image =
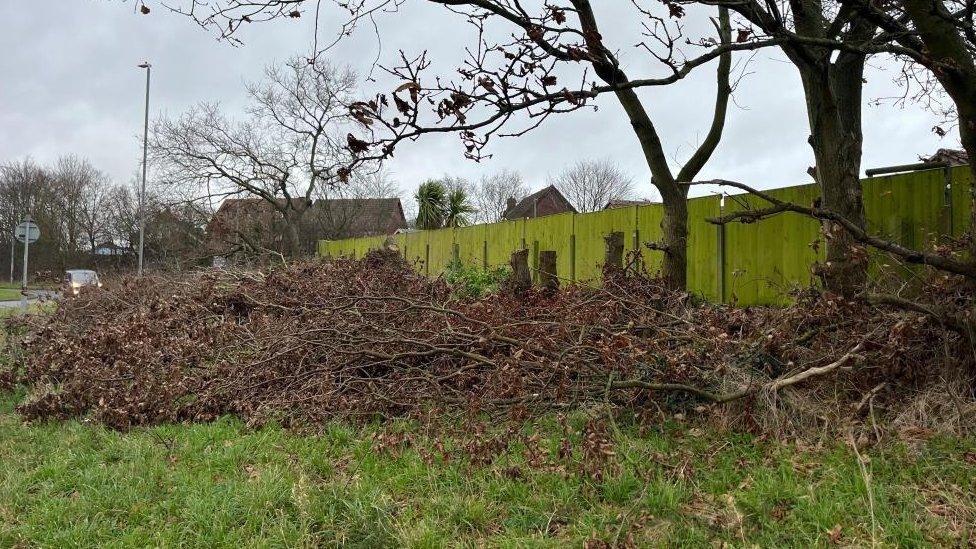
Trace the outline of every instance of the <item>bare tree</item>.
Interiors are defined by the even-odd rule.
[[[594,161],[590,160],[580,161],[565,169],[555,176],[551,176],[549,182],[557,188],[573,205],[579,212],[590,212],[602,209],[612,200],[627,199],[633,195],[633,179],[608,159]]]
[[[502,169],[501,171],[481,177],[473,191],[472,195],[475,207],[478,211],[475,216],[478,223],[493,223],[501,220],[508,207],[509,199],[519,200],[530,192],[522,177],[518,172],[508,169]]]
[[[970,0],[897,0],[880,4],[859,0],[845,0],[842,4],[882,30],[875,38],[876,45],[906,61],[902,79],[922,85],[917,99],[926,100],[931,94],[944,92],[953,102],[948,114],[955,117],[961,144],[967,153],[972,181],[976,181],[976,29],[976,11]],[[971,257],[976,262],[976,185],[971,193],[969,252]],[[833,46],[838,49],[852,46],[846,43],[838,43]],[[919,75],[919,66],[924,71]]]
[[[59,195],[51,170],[28,158],[0,166],[0,202],[10,206],[11,226],[28,216],[41,228],[42,236],[41,240],[31,246],[31,277],[36,270],[60,269],[64,267],[66,256],[66,246],[61,229],[58,200]]]
[[[105,222],[105,234],[111,242],[133,251],[137,242],[139,213],[138,192],[133,190],[132,186],[118,185],[111,188],[106,194],[104,201],[105,212],[103,214]],[[147,200],[147,211],[148,207],[149,200]]]
[[[350,197],[357,198],[399,198],[402,193],[398,183],[389,169],[382,167],[373,171],[357,172],[351,176],[347,185],[336,187],[333,192],[339,191]]]
[[[348,143],[358,162],[389,157],[399,143],[427,134],[451,132],[460,136],[468,157],[478,159],[492,135],[520,136],[543,123],[548,117],[587,108],[598,95],[613,96],[619,102],[634,132],[663,201],[662,241],[652,247],[664,253],[661,269],[666,285],[684,289],[687,281],[688,187],[681,182],[691,182],[714,152],[720,140],[732,87],[730,80],[731,52],[753,50],[777,43],[778,37],[758,40],[744,34],[733,44],[729,13],[722,7],[713,22],[718,36],[694,40],[684,37],[679,19],[686,14],[682,6],[670,1],[659,4],[631,2],[632,21],[641,21],[646,36],[636,49],[665,71],[665,76],[637,78],[627,75],[616,47],[605,41],[609,36],[589,0],[523,3],[510,0],[426,0],[456,13],[475,32],[457,80],[428,73],[431,65],[425,53],[411,57],[401,52],[399,65],[385,69],[403,83],[390,94],[378,94],[374,100],[357,104],[354,115],[363,123],[368,138],[351,137]],[[707,137],[679,170],[672,170],[656,127],[638,94],[639,89],[672,84],[711,60],[718,60],[716,97]],[[267,0],[251,2],[221,0],[202,6],[195,2],[182,10],[202,24],[220,28],[223,35],[231,38],[242,23],[300,14],[300,8],[308,3],[319,7],[322,3],[297,0]],[[373,23],[380,12],[396,12],[404,3],[400,0],[365,0],[353,3],[336,0],[335,4],[351,15],[341,35],[348,35],[359,22]],[[690,58],[682,51],[687,47],[699,47],[704,53]],[[499,42],[492,36],[506,36]]]
[[[79,223],[90,252],[94,253],[99,243],[109,238],[109,234],[106,227],[108,215],[107,199],[112,187],[110,180],[99,171],[99,177],[94,178],[85,189],[80,198],[81,202],[79,206]]]
[[[298,57],[280,66],[267,68],[264,82],[247,86],[251,102],[246,121],[234,122],[224,116],[214,104],[201,104],[176,120],[160,119],[154,126],[151,141],[152,156],[161,180],[169,184],[189,186],[208,196],[233,197],[247,196],[261,199],[276,213],[283,228],[287,254],[297,254],[304,250],[301,236],[303,220],[318,190],[343,184],[350,176],[346,166],[351,162],[343,133],[351,119],[348,107],[355,84],[355,76],[350,70],[337,68],[320,59],[313,62]]]
[[[56,210],[57,225],[51,228],[59,231],[59,238],[64,244],[64,253],[76,253],[84,245],[93,251],[100,228],[97,223],[104,210],[101,204],[108,184],[107,177],[87,160],[74,155],[65,155],[58,159],[51,171],[55,194],[52,204]]]

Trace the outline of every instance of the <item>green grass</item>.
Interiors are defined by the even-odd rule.
[[[965,545],[972,543],[976,518],[976,440],[936,439],[915,450],[896,445],[871,454],[868,465],[876,525],[873,529],[867,494],[856,457],[843,444],[810,451],[740,435],[709,433],[677,424],[662,428],[625,425],[601,479],[580,472],[579,434],[571,436],[575,455],[567,460],[556,456],[561,429],[551,419],[536,425],[545,464],[529,467],[524,445],[516,444],[489,465],[474,465],[458,448],[465,440],[448,437],[443,454],[422,428],[404,422],[387,429],[332,424],[314,436],[300,436],[276,427],[252,429],[231,418],[209,424],[171,425],[120,433],[75,421],[24,424],[12,410],[18,398],[9,395],[0,399],[0,546],[74,547],[91,546],[291,547],[296,546],[403,547],[479,546],[506,547],[579,547],[591,539],[648,546],[701,546],[716,542],[769,547],[842,545],[869,546],[872,539],[890,546]],[[411,433],[415,443],[395,451],[377,451],[374,434],[392,431]]]
[[[26,310],[19,307],[0,307],[0,320],[25,313],[41,313],[53,311],[57,307],[57,303],[53,301],[48,301],[43,303],[33,302],[29,303]],[[5,334],[4,330],[0,329],[0,343],[2,343],[6,334]]]
[[[19,289],[4,288],[0,287],[0,301],[10,301],[19,300],[21,297],[21,290]]]

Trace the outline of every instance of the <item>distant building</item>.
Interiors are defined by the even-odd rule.
[[[316,201],[311,212],[313,228],[317,240],[325,239],[330,240],[368,236],[391,235],[408,228],[407,221],[399,198],[364,198],[362,199],[325,199]]]
[[[122,256],[127,254],[130,250],[113,242],[104,242],[95,246],[92,253],[97,256],[109,257],[110,256]]]
[[[362,199],[322,199],[310,203],[302,199],[294,199],[294,209],[308,208],[302,217],[300,232],[303,247],[308,250],[314,249],[314,243],[319,240],[333,240],[366,236],[390,235],[408,227],[399,198],[366,198]],[[208,224],[208,241],[214,255],[225,255],[238,249],[259,247],[274,250],[282,250],[285,236],[281,212],[268,201],[258,198],[226,199]]]
[[[653,202],[646,200],[637,200],[615,199],[611,199],[603,208],[603,210],[648,205],[653,204]]]
[[[555,186],[550,185],[517,201],[513,198],[508,198],[508,206],[502,217],[507,220],[513,220],[540,217],[568,212],[576,212],[576,210]]]
[[[282,249],[283,231],[281,227],[281,214],[272,204],[262,198],[230,198],[224,200],[209,222],[207,228],[208,243],[213,255],[227,255],[239,250],[260,246],[269,249]],[[295,199],[294,207],[307,207],[308,201]],[[284,199],[279,199],[279,205],[284,205]]]

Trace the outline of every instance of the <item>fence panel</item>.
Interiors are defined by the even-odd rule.
[[[659,204],[637,205],[636,226],[638,244],[644,264],[644,268],[651,274],[658,273],[663,259],[662,252],[652,251],[643,246],[648,242],[659,242],[663,235],[661,224],[663,217],[663,205]]]
[[[760,198],[738,194],[723,200],[715,196],[689,200],[688,289],[708,299],[746,304],[784,303],[786,290],[817,283],[810,267],[826,255],[817,221],[798,214],[784,213],[753,224],[732,223],[720,229],[706,219],[746,208],[768,207]],[[643,250],[643,242],[660,240],[663,208],[659,203],[583,214],[566,214],[462,228],[414,232],[396,237],[403,255],[423,272],[437,277],[458,250],[459,257],[470,264],[494,266],[507,264],[513,251],[525,247],[531,250],[531,266],[537,266],[537,252],[548,249],[557,251],[557,269],[561,278],[587,282],[599,279],[604,258],[604,237],[611,232],[624,232],[625,250],[641,249],[648,272],[658,271],[662,253]],[[919,250],[934,244],[942,234],[963,235],[968,227],[971,208],[969,167],[957,167],[948,172],[952,179],[946,195],[947,171],[939,169],[867,179],[862,182],[865,208],[869,230]],[[383,246],[385,236],[318,243],[320,255],[362,257],[369,249]],[[819,196],[818,186],[811,184],[766,191],[778,198],[808,206]],[[900,276],[911,275],[914,269],[892,269],[884,255],[873,253],[872,273],[878,274],[880,269]]]
[[[969,228],[973,196],[971,194],[971,187],[973,183],[971,179],[971,174],[968,166],[963,166],[952,169],[951,176],[952,183],[951,190],[952,222],[952,236],[957,237],[963,236]]]
[[[936,169],[868,179],[862,184],[868,231],[913,249],[920,250],[930,249],[937,244],[941,237],[951,232],[952,220],[949,195],[947,194],[950,171]],[[871,249],[870,277],[895,276],[910,280],[922,267],[903,264],[886,254]]]
[[[453,256],[454,232],[454,228],[448,228],[431,231],[428,231],[429,243],[429,276],[434,277],[441,275],[449,264]]]
[[[414,232],[403,234],[403,247],[401,248],[403,257],[419,272],[426,274],[426,248],[428,240],[428,234],[425,230],[420,232]]]
[[[721,286],[721,254],[719,238],[720,228],[706,220],[721,215],[721,196],[711,196],[691,199],[688,204],[688,245],[687,270],[689,291],[710,300],[722,301]],[[663,219],[663,206],[660,206],[661,215]],[[655,254],[660,258],[660,251]]]
[[[574,227],[574,220],[575,214],[571,213],[560,214],[524,220],[524,228],[526,245],[530,251],[529,265],[533,270],[533,279],[537,279],[538,253],[543,250],[555,250],[557,255],[557,275],[563,280],[571,280],[573,272],[571,243]]]
[[[601,276],[605,252],[604,237],[613,232],[623,232],[625,251],[634,250],[632,234],[637,227],[637,208],[627,207],[576,215],[575,220],[576,262],[576,280],[581,281],[598,281]]]
[[[726,301],[744,304],[778,304],[786,301],[786,292],[797,287],[805,287],[815,283],[810,267],[823,255],[823,246],[817,244],[820,233],[818,221],[799,214],[784,213],[753,223],[729,223],[724,228],[724,258],[723,281]],[[818,186],[812,184],[766,191],[771,195],[782,200],[809,205],[820,195]],[[722,214],[768,207],[770,203],[751,195],[733,195],[725,198]]]
[[[504,221],[489,225],[487,242],[488,258],[489,267],[508,265],[512,252],[522,247],[522,241],[524,225],[524,220]]]
[[[458,247],[459,259],[466,264],[480,267],[484,267],[484,249],[486,238],[486,233],[487,225],[475,225],[456,229],[455,236],[455,242]]]

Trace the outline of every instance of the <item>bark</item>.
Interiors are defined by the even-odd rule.
[[[297,207],[293,206],[285,206],[282,215],[284,223],[284,239],[282,243],[282,252],[289,257],[299,257],[307,253],[307,245],[304,228],[305,214],[308,209],[307,207]],[[289,198],[288,202],[293,202]]]
[[[685,288],[687,281],[687,258],[688,212],[686,199],[664,200],[664,218],[662,222],[663,235],[662,240],[664,251],[662,262],[662,275],[665,285],[670,288]],[[687,190],[684,191],[686,197]]]
[[[799,72],[804,91],[810,129],[809,141],[816,161],[816,179],[821,191],[822,207],[833,211],[863,229],[866,224],[859,176],[863,141],[861,123],[864,53],[836,52],[836,60],[831,61],[833,50],[798,44],[788,44],[782,48]],[[867,279],[866,263],[854,251],[855,241],[851,235],[831,222],[824,223],[828,259],[821,272],[826,287],[845,296],[854,296]],[[797,35],[813,39],[827,38],[829,22],[824,19],[821,3],[816,0],[791,0],[790,5],[793,12]],[[845,34],[846,40],[870,39],[876,27],[864,20],[855,20]]]
[[[822,206],[850,220],[862,228],[866,225],[859,174],[861,161],[862,141],[860,125],[861,76],[863,64],[852,67],[818,63],[799,66],[805,93],[811,133],[810,142],[816,161],[816,178],[821,190]],[[853,252],[856,242],[851,235],[832,222],[824,223],[827,251],[826,263],[822,273],[826,287],[845,296],[853,296],[866,280],[866,264]]]
[[[619,270],[623,268],[624,233],[620,232],[614,232],[604,236],[605,244],[605,248],[604,269],[611,268]]]
[[[528,264],[528,249],[521,249],[512,253],[510,261],[510,265],[512,269],[512,275],[510,285],[512,290],[516,293],[520,293],[528,290],[531,286],[531,275]]]

